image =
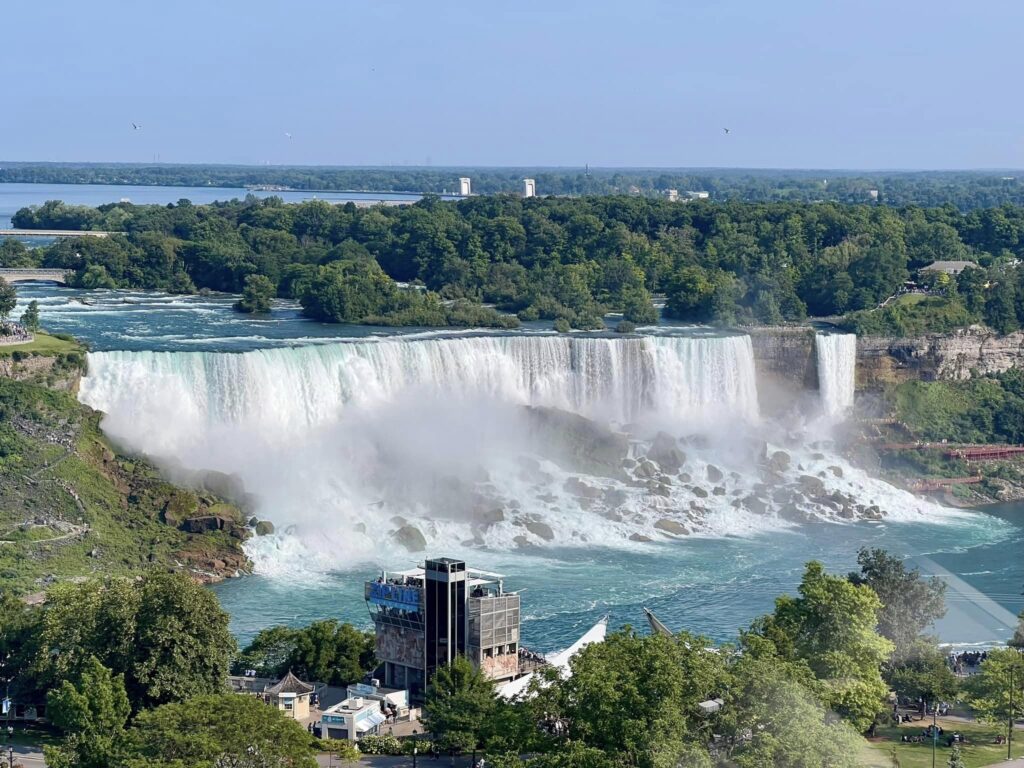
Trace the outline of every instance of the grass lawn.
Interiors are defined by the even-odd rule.
[[[897,298],[890,306],[896,305],[907,306],[912,306],[921,302],[929,298],[929,295],[918,293],[907,293]]]
[[[929,723],[930,720],[879,729],[877,738],[868,741],[869,748],[864,751],[862,763],[867,768],[892,768],[891,751],[894,746],[900,768],[932,768],[932,745],[930,741],[923,743],[901,743],[901,735],[920,735]],[[937,722],[947,734],[957,731],[967,738],[967,743],[960,746],[967,768],[976,768],[997,764],[1006,759],[1007,749],[1006,744],[994,744],[995,736],[1006,734],[1006,727],[949,721],[940,717]],[[935,763],[937,768],[946,768],[950,751],[946,744],[945,733],[939,737]],[[1013,757],[1024,757],[1024,733],[1018,730],[1014,732]]]
[[[67,340],[41,332],[35,332],[35,338],[30,342],[12,345],[0,345],[0,357],[9,356],[16,351],[29,354],[35,353],[43,355],[54,355],[84,350],[77,342]]]
[[[59,734],[51,730],[35,724],[25,723],[13,723],[13,737],[8,742],[5,735],[0,734],[0,745],[4,746],[9,743],[20,747],[34,747],[40,750],[46,745],[54,745],[60,742]]]

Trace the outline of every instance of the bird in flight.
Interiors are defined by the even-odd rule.
[[[729,128],[723,127],[723,129],[724,133],[728,135],[731,132]]]
[[[284,135],[286,138],[291,139],[292,139],[292,134],[289,132],[285,132]]]
[[[141,125],[134,122],[131,123],[133,130],[141,130],[142,126]]]

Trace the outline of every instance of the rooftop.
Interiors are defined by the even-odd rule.
[[[289,671],[278,683],[273,686],[266,689],[266,693],[271,695],[294,694],[306,694],[314,692],[315,686],[302,681],[295,676]]]

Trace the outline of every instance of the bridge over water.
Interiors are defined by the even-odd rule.
[[[34,269],[0,268],[0,277],[12,284],[17,282],[38,281],[53,282],[61,284],[66,284],[66,280],[67,270],[59,269]]]
[[[55,230],[33,229],[0,229],[0,237],[10,237],[27,238],[34,237],[57,238],[69,238],[92,237],[105,238],[115,234],[120,234],[119,232],[88,230]]]

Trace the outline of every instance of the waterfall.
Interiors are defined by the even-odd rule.
[[[175,419],[198,419],[204,426],[243,423],[284,433],[305,430],[339,417],[349,406],[385,405],[408,392],[429,393],[454,400],[481,396],[504,402],[550,406],[619,423],[629,422],[648,411],[672,417],[694,417],[718,408],[751,420],[757,415],[757,394],[752,349],[748,336],[654,337],[619,339],[511,335],[405,341],[363,342],[256,351],[239,354],[173,352],[109,352],[89,354],[89,376],[82,382],[81,401],[112,416],[129,414],[143,424],[153,415],[149,410],[172,411]],[[153,395],[167,399],[162,407]]]
[[[823,411],[827,416],[839,416],[853,406],[855,391],[856,351],[856,334],[818,333],[815,338],[819,387]]]
[[[91,353],[79,399],[104,413],[102,428],[119,445],[152,458],[173,480],[204,485],[214,472],[235,476],[251,513],[273,520],[281,534],[252,540],[246,546],[265,573],[299,555],[333,568],[339,557],[357,558],[420,535],[449,549],[455,543],[504,548],[547,544],[622,546],[623,542],[648,540],[661,530],[696,531],[713,525],[730,534],[771,522],[737,509],[734,503],[759,481],[751,471],[758,441],[743,439],[743,431],[760,429],[752,345],[746,335],[698,335],[619,338],[507,334],[407,340],[370,340],[236,353],[126,351]],[[652,474],[647,452],[660,458],[662,469]]]
[[[888,492],[836,457],[789,442],[792,466],[774,471],[781,494],[767,493],[762,472],[766,440],[788,439],[759,417],[753,351],[746,335],[612,337],[497,334],[423,339],[379,339],[233,353],[128,351],[91,353],[79,397],[104,414],[102,428],[120,446],[152,458],[173,480],[243,493],[246,512],[274,521],[278,533],[249,540],[245,547],[261,573],[288,575],[300,559],[305,569],[332,569],[361,560],[408,557],[408,550],[488,547],[497,551],[544,546],[623,547],[696,533],[742,535],[832,513],[838,497],[857,515],[856,496],[882,500]],[[823,396],[838,409],[852,397],[853,336],[818,337]],[[833,506],[824,507],[808,496],[805,474],[821,477]],[[901,498],[894,508],[916,512],[915,501]]]

